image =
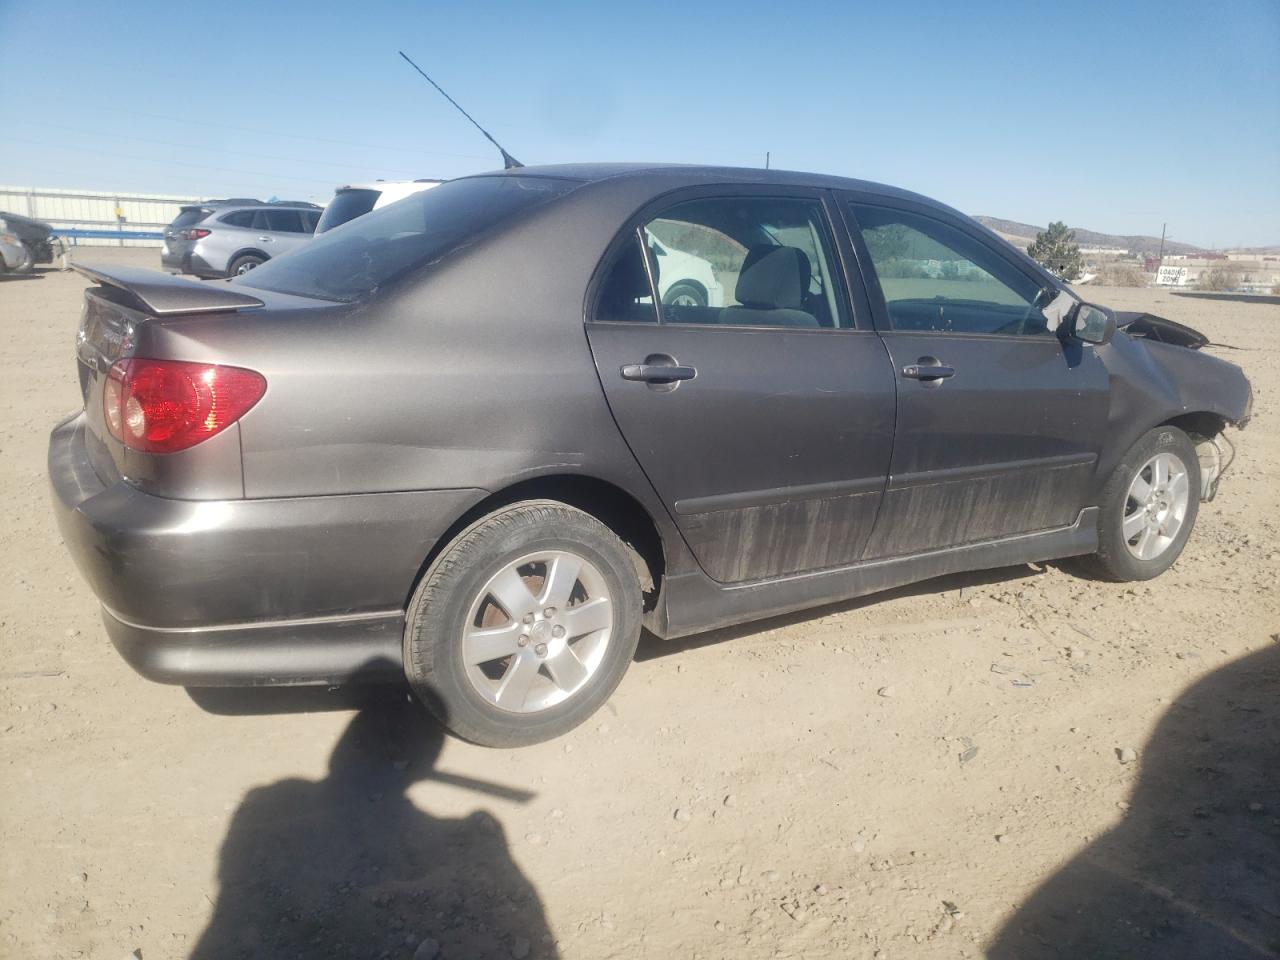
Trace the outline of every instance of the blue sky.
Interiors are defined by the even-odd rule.
[[[1214,246],[1280,243],[1280,4],[1273,0],[1136,3],[750,3],[461,3],[104,2],[0,0],[0,59],[6,78],[0,116],[0,183],[125,191],[325,199],[337,183],[379,177],[454,176],[497,166],[497,153],[395,54],[403,47],[525,164],[590,160],[655,160],[761,166],[768,150],[774,166],[860,177],[918,190],[965,210],[1041,224],[1053,218],[1108,232],[1158,234],[1164,220],[1174,238]]]

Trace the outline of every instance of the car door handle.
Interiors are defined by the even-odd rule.
[[[922,357],[914,364],[903,366],[902,373],[903,378],[914,379],[929,382],[934,382],[953,377],[956,372],[955,368],[944,364],[932,357]]]
[[[621,366],[621,375],[624,380],[652,383],[667,383],[693,379],[697,372],[694,367],[671,364],[638,363]]]
[[[272,237],[263,235],[256,238],[261,242],[270,242],[274,239]]]

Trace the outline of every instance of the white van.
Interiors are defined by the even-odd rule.
[[[333,200],[326,206],[315,230],[317,235],[364,214],[438,185],[443,180],[429,179],[420,179],[408,181],[379,180],[367,183],[337,186]]]

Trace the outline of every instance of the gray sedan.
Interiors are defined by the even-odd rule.
[[[311,684],[402,677],[451,731],[479,743],[517,746],[554,736],[583,721],[610,696],[632,658],[641,629],[671,638],[960,571],[1080,555],[1096,576],[1133,581],[1157,576],[1177,560],[1229,460],[1228,429],[1249,421],[1253,394],[1240,369],[1200,350],[1205,339],[1184,326],[1083,303],[1053,275],[959,212],[913,193],[861,181],[774,171],[617,165],[526,168],[456,180],[358,218],[227,284],[203,284],[151,271],[83,268],[89,278],[76,362],[85,408],[53,430],[48,460],[56,510],[67,545],[102,603],[107,631],[123,656],[147,678],[190,685]],[[660,297],[684,262],[711,265],[724,303]]]

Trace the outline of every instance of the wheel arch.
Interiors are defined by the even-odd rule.
[[[646,614],[656,609],[666,569],[666,551],[658,524],[639,500],[620,486],[589,475],[557,474],[536,477],[515,483],[489,494],[466,511],[449,526],[432,547],[415,576],[405,602],[407,606],[422,577],[442,552],[465,530],[486,516],[515,503],[533,500],[553,500],[581,510],[605,524],[622,540],[632,554],[642,589]]]
[[[1209,438],[1221,433],[1231,421],[1224,414],[1212,411],[1197,411],[1179,414],[1163,420],[1153,426],[1175,426],[1192,437],[1199,436]]]

